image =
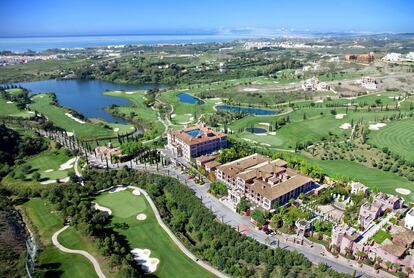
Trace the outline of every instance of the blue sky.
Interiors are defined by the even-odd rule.
[[[182,33],[225,32],[232,29],[247,28],[272,31],[283,30],[335,32],[414,32],[414,1],[406,0],[307,0],[275,0],[271,1],[257,0],[246,1],[242,0],[163,0],[36,0],[0,0],[0,10],[3,11],[0,20],[0,36],[60,35],[93,34],[129,34],[152,33]]]

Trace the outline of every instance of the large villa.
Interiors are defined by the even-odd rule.
[[[228,186],[229,200],[234,204],[238,204],[243,196],[251,202],[266,210],[272,209],[272,204],[285,205],[290,199],[294,199],[298,197],[300,193],[306,192],[313,188],[315,182],[308,177],[301,174],[292,169],[287,167],[287,162],[280,159],[272,160],[268,157],[258,154],[255,154],[239,159],[217,167],[216,172],[216,176],[217,180],[222,182]]]
[[[171,149],[177,156],[182,156],[185,160],[189,161],[193,158],[212,153],[221,149],[227,147],[227,135],[223,133],[214,131],[209,127],[204,124],[201,124],[193,126],[187,128],[176,131],[172,130],[169,130],[167,135],[168,141],[167,148]]]

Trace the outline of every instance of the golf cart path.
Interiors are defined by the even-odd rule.
[[[53,244],[61,251],[65,253],[75,254],[79,254],[85,257],[92,263],[97,274],[99,278],[106,278],[106,277],[103,273],[97,260],[89,253],[83,250],[78,250],[70,249],[65,247],[59,243],[58,238],[59,234],[66,230],[66,229],[70,227],[67,225],[62,228],[53,234],[52,239]]]
[[[184,246],[181,242],[174,234],[164,223],[161,218],[157,208],[150,197],[146,191],[140,188],[132,186],[128,186],[135,189],[138,189],[144,196],[147,200],[151,207],[156,217],[158,223],[174,242],[183,253],[193,261],[211,273],[221,278],[228,278],[228,276],[222,273],[213,267],[206,263],[200,260]]]

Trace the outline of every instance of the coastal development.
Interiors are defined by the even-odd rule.
[[[91,1],[67,3],[26,3],[22,0],[0,2],[2,10],[19,12],[3,18],[0,30],[0,277],[142,277],[179,278],[235,277],[266,278],[274,277],[329,278],[414,277],[414,45],[412,4],[405,1],[345,2],[332,5],[315,1],[266,1],[265,5],[246,5],[247,1],[200,2],[152,1],[109,3]],[[359,14],[355,7],[370,7]],[[121,30],[141,30],[138,35]],[[242,22],[251,28],[234,27]],[[88,35],[95,27],[97,35]],[[123,35],[107,35],[117,31]]]

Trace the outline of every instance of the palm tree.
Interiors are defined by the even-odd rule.
[[[356,255],[358,259],[358,261],[361,261],[365,256],[365,252],[361,250],[358,250],[356,253]]]
[[[389,261],[386,261],[385,264],[387,268],[388,271],[391,267],[392,267],[393,263]]]
[[[401,268],[401,264],[397,262],[398,263],[393,264],[393,268],[394,268],[396,272],[399,272]]]
[[[405,266],[405,271],[408,275],[409,276],[412,272],[413,274],[413,272],[412,268],[407,266],[406,268]]]

